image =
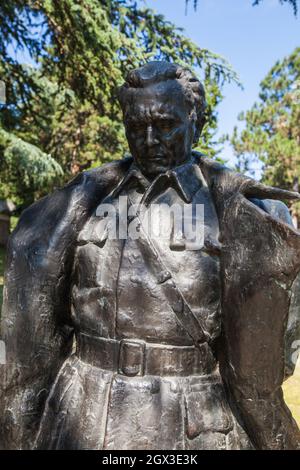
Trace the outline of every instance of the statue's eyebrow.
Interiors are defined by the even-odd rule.
[[[176,110],[161,106],[162,107],[152,109],[151,112],[151,117],[154,118],[164,120],[176,121],[180,120],[180,116],[176,113]]]
[[[125,117],[125,121],[130,124],[133,124],[140,123],[143,118],[144,120],[145,116],[143,115],[138,115],[136,114],[132,116],[131,114],[130,114]]]
[[[178,120],[178,116],[174,116],[173,114],[170,114],[166,112],[167,113],[154,113],[153,117],[157,118],[161,120],[165,120],[176,121]]]
[[[172,110],[166,109],[161,106],[157,108],[155,107],[146,110],[142,109],[132,109],[126,113],[125,118],[125,122],[134,124],[143,121],[151,121],[151,119],[160,120],[180,121],[180,117]]]

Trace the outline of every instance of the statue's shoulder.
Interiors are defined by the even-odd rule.
[[[194,163],[198,164],[198,166],[211,170],[213,172],[221,172],[228,171],[234,173],[233,170],[231,170],[223,164],[202,153],[198,151],[193,150],[192,153],[192,158],[194,162]]]
[[[260,208],[270,215],[279,220],[293,227],[293,223],[291,215],[289,210],[286,204],[280,200],[266,199],[261,199],[251,198],[250,200],[258,207]]]
[[[18,224],[11,237],[10,242],[19,247],[28,244],[32,245],[35,240],[48,240],[51,234],[76,231],[82,222],[86,219],[102,198],[104,198],[114,187],[124,175],[133,160],[129,157],[104,164],[100,167],[83,172],[79,174],[63,187],[57,189],[52,193],[40,199],[24,210],[21,215]]]
[[[215,185],[216,183],[221,184],[225,187],[237,180],[245,179],[244,176],[229,168],[224,164],[213,159],[209,157],[204,154],[197,151],[193,151],[192,156],[193,162],[198,165],[206,181],[209,186]]]
[[[98,186],[100,184],[104,188],[105,186],[114,187],[114,185],[118,183],[130,166],[133,160],[132,157],[128,156],[123,158],[123,159],[111,161],[100,166],[83,172],[79,176],[84,178],[85,182],[93,183]],[[76,177],[67,186],[72,184],[73,182],[76,183]]]
[[[216,200],[219,201],[223,198],[230,196],[235,193],[243,194],[246,198],[250,200],[254,205],[270,215],[289,225],[293,226],[292,220],[287,205],[279,199],[299,199],[299,194],[285,190],[280,189],[267,186],[249,177],[227,167],[223,164],[212,159],[199,152],[193,152],[193,160],[199,167],[204,177]]]

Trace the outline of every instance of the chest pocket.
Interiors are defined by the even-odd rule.
[[[183,212],[182,216],[182,220],[178,219],[176,220],[172,215],[169,247],[171,251],[203,251],[209,253],[207,254],[219,255],[220,253],[221,246],[218,240],[219,232],[213,224],[205,224],[203,206],[197,207],[196,214],[191,215],[191,211]]]
[[[81,246],[91,243],[101,248],[104,246],[107,240],[110,235],[110,222],[108,217],[102,217],[93,215],[89,221],[84,227],[80,233],[78,239],[78,245]]]

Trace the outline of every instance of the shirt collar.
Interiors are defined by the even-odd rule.
[[[192,200],[195,194],[203,184],[203,180],[200,169],[192,160],[192,159],[166,172],[159,175],[151,182],[145,177],[135,163],[133,162],[125,175],[111,195],[115,197],[119,195],[121,191],[133,187],[137,187],[145,193],[143,197],[145,204],[150,203],[153,198],[165,190],[170,187],[174,188],[185,202],[190,203]]]

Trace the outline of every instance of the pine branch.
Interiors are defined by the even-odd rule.
[[[281,4],[288,3],[292,6],[294,13],[295,17],[297,15],[298,11],[298,0],[279,0],[279,1]],[[263,0],[253,0],[253,6],[259,5]],[[194,10],[196,10],[198,5],[198,0],[194,0]],[[191,0],[185,0],[186,8],[186,14],[188,10],[188,5],[190,1]]]

